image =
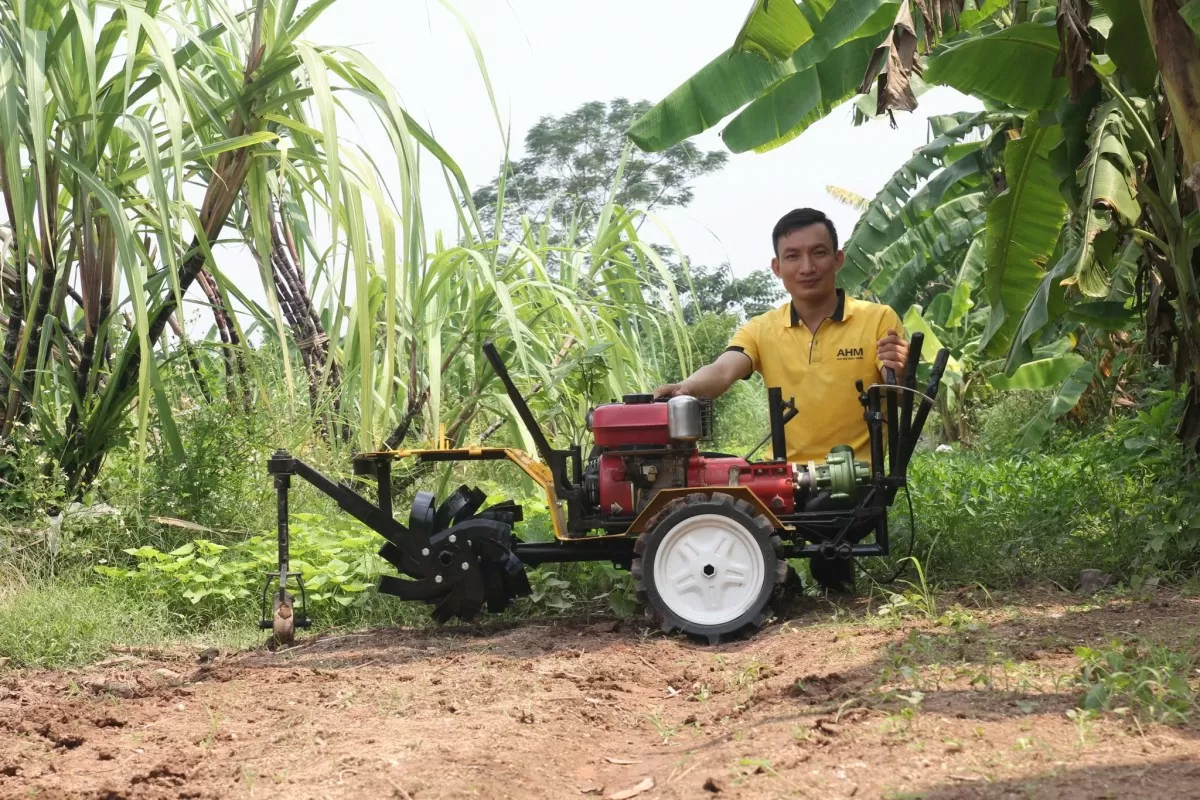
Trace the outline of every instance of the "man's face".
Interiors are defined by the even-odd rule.
[[[827,227],[820,222],[793,231],[777,241],[777,258],[772,259],[772,269],[781,279],[787,292],[796,300],[807,301],[818,301],[828,297],[836,292],[836,274],[843,264],[844,254],[835,248]]]

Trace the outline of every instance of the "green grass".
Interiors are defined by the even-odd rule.
[[[141,601],[116,587],[82,583],[64,576],[56,580],[29,584],[9,583],[0,585],[0,657],[9,659],[6,667],[61,667],[81,665],[106,657],[114,647],[153,647],[192,643],[208,646],[245,647],[259,636],[249,623],[226,622],[201,631],[188,629],[180,620],[171,618],[161,604]]]

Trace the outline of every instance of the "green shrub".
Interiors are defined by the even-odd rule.
[[[1172,432],[1178,397],[1169,395],[1132,417],[1114,420],[1103,429],[1084,435],[1061,429],[1038,452],[1020,453],[987,448],[917,453],[910,468],[910,483],[917,515],[918,539],[916,550],[926,564],[930,580],[962,584],[1013,585],[1023,579],[1052,580],[1072,586],[1083,568],[1098,568],[1127,581],[1152,573],[1180,573],[1192,570],[1200,559],[1200,484],[1184,472],[1181,446]],[[903,519],[898,504],[892,518]]]
[[[99,564],[94,570],[128,591],[161,604],[171,613],[193,622],[206,623],[220,619],[247,618],[256,612],[268,572],[276,572],[277,552],[275,533],[253,536],[237,544],[224,545],[199,537],[167,553],[149,545],[124,550],[134,563],[121,565]],[[377,553],[385,539],[346,515],[327,519],[303,512],[290,515],[290,569],[302,574],[311,613],[330,623],[348,619],[342,609],[362,609],[370,602],[377,576],[392,569]],[[298,593],[293,583],[290,592]]]

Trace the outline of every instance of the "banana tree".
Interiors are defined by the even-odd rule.
[[[981,100],[990,113],[1008,115],[996,196],[982,195],[986,210],[984,270],[988,316],[981,343],[989,357],[1002,357],[1004,374],[1010,381],[1039,346],[1058,339],[1064,322],[1093,327],[1098,319],[1127,318],[1129,309],[1112,292],[1116,271],[1136,267],[1138,295],[1146,305],[1147,337],[1161,360],[1172,362],[1188,388],[1180,435],[1200,447],[1200,298],[1192,255],[1198,241],[1196,172],[1200,157],[1200,39],[1200,14],[1176,0],[1029,0],[1009,9],[1007,2],[784,2],[757,2],[731,48],[694,75],[630,128],[630,138],[645,150],[665,147],[739,112],[721,133],[731,151],[764,150],[788,143],[840,102],[853,99],[858,110],[873,96],[878,114],[915,108],[914,72],[925,86],[949,86]],[[905,268],[916,285],[945,282],[961,261],[947,212],[967,231],[974,208],[948,209],[924,231],[937,236],[953,257],[935,259],[942,267],[910,257],[914,249],[899,243],[913,223],[888,204],[899,187],[906,204],[912,191],[953,180],[952,166],[930,153],[928,168],[887,186],[861,220],[849,244],[846,283],[908,290],[908,282],[893,283]],[[760,47],[756,26],[770,7],[794,7],[808,25],[791,27],[789,36]],[[864,78],[857,88],[822,71],[822,64],[855,70]],[[895,245],[906,258],[879,262],[883,248]],[[850,48],[867,40],[877,45],[863,60]],[[943,148],[944,128],[930,145]]]
[[[945,441],[968,441],[971,435],[969,413],[972,406],[996,391],[1050,391],[1048,399],[1023,427],[1016,440],[1017,448],[1030,449],[1039,443],[1056,420],[1074,408],[1091,383],[1093,372],[1092,362],[1073,351],[1074,344],[1068,336],[1039,346],[1028,360],[1010,376],[1002,373],[1003,359],[988,357],[982,343],[990,309],[969,299],[964,305],[960,300],[975,294],[978,300],[983,294],[980,278],[982,246],[973,246],[963,262],[959,278],[951,290],[937,294],[926,308],[914,304],[902,317],[907,331],[923,333],[927,347],[935,352],[945,346],[951,354],[942,377],[937,405],[942,424],[942,436]]]

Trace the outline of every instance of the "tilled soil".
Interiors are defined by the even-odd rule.
[[[286,652],[124,652],[85,670],[0,672],[0,797],[77,798],[585,798],[1140,798],[1200,798],[1200,725],[1162,725],[1108,712],[1092,719],[1074,710],[1082,698],[1076,646],[1106,647],[1111,638],[1196,651],[1200,600],[1161,593],[1152,598],[1092,600],[1060,592],[1027,592],[976,607],[968,594],[940,598],[941,624],[918,615],[885,622],[861,600],[842,606],[806,600],[752,639],[714,647],[650,633],[634,622],[539,620],[510,625],[370,632],[302,638]]]

